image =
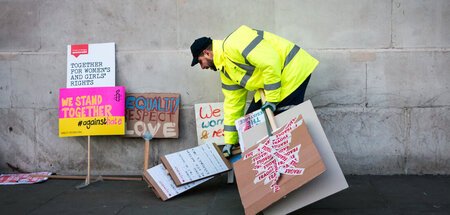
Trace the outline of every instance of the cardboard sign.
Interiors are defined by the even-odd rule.
[[[16,174],[0,174],[0,185],[8,185],[27,184],[31,184],[38,183],[43,181],[47,181],[48,177],[33,177],[30,175],[51,175],[51,172],[36,172],[36,173]]]
[[[67,88],[99,87],[115,86],[115,43],[102,43],[100,44],[91,44],[69,45],[67,47]]]
[[[177,187],[171,177],[166,173],[166,169],[164,167],[162,163],[158,165],[153,167],[147,170],[143,173],[143,179],[148,183],[150,188],[154,191],[156,195],[164,201],[168,199],[172,198],[200,184],[213,178],[213,177],[206,178],[201,180]]]
[[[261,211],[293,191],[297,189],[322,173],[326,170],[324,163],[309,134],[306,126],[301,116],[297,116],[287,124],[274,132],[272,137],[266,137],[250,148],[242,154],[242,159],[234,163],[234,167],[237,183],[243,206],[246,214],[255,214]]]
[[[281,199],[270,206],[262,212],[266,215],[287,214],[306,206],[349,187],[338,163],[315,111],[310,100],[308,100],[276,116],[275,117],[276,125],[285,125],[295,116],[301,114],[313,141],[317,148],[325,164],[327,170],[323,173],[298,189],[292,192],[284,198]],[[265,124],[260,124],[243,133],[243,139],[245,139],[246,147],[250,147],[258,141],[263,136],[267,135],[267,130]]]
[[[61,88],[59,94],[59,137],[74,136],[101,135],[123,135],[125,132],[125,88],[121,86],[119,87],[77,88]]]
[[[224,138],[224,123],[223,125],[224,120],[223,103],[204,103],[200,104],[195,104],[195,111],[198,142],[198,146],[207,143],[215,143],[218,145],[225,145]]]
[[[235,125],[238,132],[239,138],[239,142],[241,150],[243,153],[246,149],[245,148],[245,141],[242,137],[244,132],[261,123],[265,122],[264,114],[261,110],[257,110],[257,111],[251,113],[244,116],[240,118],[235,121]]]
[[[153,138],[178,138],[179,134],[179,119],[180,95],[173,93],[126,93],[126,133],[125,137],[141,137],[147,131],[151,131]]]
[[[171,177],[177,186],[189,183],[209,177],[232,169],[228,161],[223,155],[216,144],[212,143],[208,143],[203,145],[189,149],[167,155],[161,157],[161,161],[168,170]]]

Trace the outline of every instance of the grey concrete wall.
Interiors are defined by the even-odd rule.
[[[155,139],[151,141],[150,165],[157,164],[159,156],[197,145],[196,138],[193,104],[205,102],[217,102],[223,100],[218,73],[189,67],[191,59],[189,47],[193,40],[205,35],[221,40],[242,24],[276,33],[298,44],[321,62],[312,76],[306,96],[315,106],[326,133],[344,172],[350,174],[450,174],[450,0],[423,0],[419,1],[399,0],[334,0],[322,1],[308,0],[214,1],[188,0],[167,1],[149,0],[122,1],[90,0],[0,0],[0,172],[11,172],[6,161],[27,171],[52,171],[61,174],[85,174],[87,165],[87,137],[58,138],[58,90],[65,87],[66,67],[66,46],[70,44],[116,42],[116,85],[126,86],[127,92],[175,92],[181,94],[180,139]],[[92,174],[140,174],[143,167],[143,139],[125,139],[115,136],[92,137]]]

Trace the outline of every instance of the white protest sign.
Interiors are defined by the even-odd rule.
[[[231,169],[230,165],[218,148],[214,143],[207,143],[193,148],[170,154],[161,157],[161,161],[168,170],[169,173],[177,186],[188,183],[221,173]]]
[[[157,192],[163,193],[162,199],[165,200],[169,199],[194,187],[204,182],[213,178],[213,177],[206,178],[198,181],[181,186],[177,187],[171,177],[166,173],[166,169],[164,167],[162,163],[158,165],[153,167],[149,169],[144,172],[144,177],[147,177],[147,181],[148,179],[154,188],[155,187]]]
[[[115,86],[115,43],[103,43],[99,44],[89,44],[67,45],[67,88],[97,87],[102,87]]]
[[[261,123],[265,122],[264,114],[261,110],[257,110],[240,118],[235,121],[235,125],[238,132],[239,138],[239,142],[242,153],[246,150],[243,135],[244,132]]]
[[[195,104],[196,127],[197,129],[198,145],[202,145],[206,143],[215,143],[218,145],[225,145],[224,138],[224,123],[223,125],[224,120],[223,103],[203,103],[201,104]]]

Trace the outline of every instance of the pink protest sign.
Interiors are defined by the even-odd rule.
[[[123,135],[125,132],[125,122],[124,118],[125,114],[125,89],[122,85],[121,87],[105,87],[83,88],[66,88],[60,89],[59,112],[59,124],[60,136],[76,136],[99,135]]]

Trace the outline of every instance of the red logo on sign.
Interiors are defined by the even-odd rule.
[[[80,55],[84,54],[88,54],[88,44],[82,44],[78,45],[71,45],[71,54],[77,58]]]

